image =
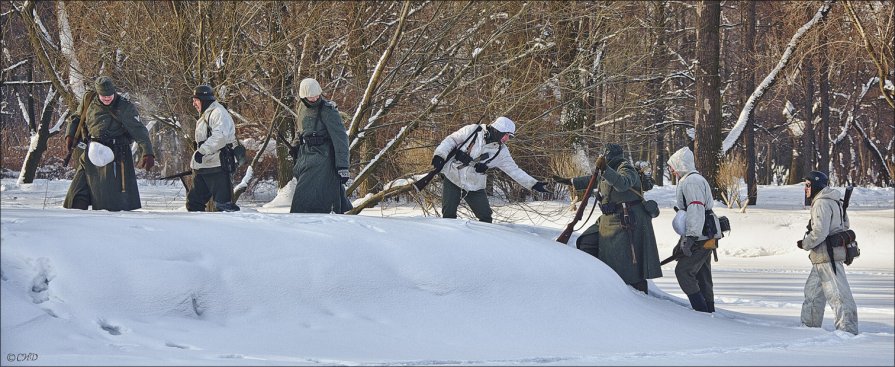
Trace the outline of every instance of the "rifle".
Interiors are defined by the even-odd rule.
[[[190,190],[190,184],[189,186],[185,178],[185,177],[193,174],[193,170],[188,170],[183,172],[182,172],[172,175],[166,176],[159,179],[163,180],[168,179],[179,178],[185,189],[188,194]]]
[[[854,187],[849,185],[850,186],[846,186],[845,193],[845,195],[842,206],[843,210],[843,214],[845,214],[847,209],[849,205],[850,200]]]
[[[582,204],[577,209],[574,219],[569,223],[565,229],[556,239],[556,241],[565,244],[567,244],[574,230],[574,226],[582,219],[583,213],[586,208],[594,186],[600,175],[600,170],[596,168],[590,178],[581,201]]]
[[[660,266],[661,266],[676,260],[682,257],[683,253],[680,249],[680,244],[682,243],[680,242],[684,240],[684,237],[681,237],[678,242],[674,247],[672,255],[665,259],[660,262]]]
[[[79,144],[83,134],[84,127],[84,123],[86,110],[89,105],[94,97],[94,92],[90,91],[86,92],[82,101],[81,112],[78,118],[78,124],[75,133],[73,137],[73,144]],[[63,167],[67,166],[72,156],[75,147],[67,147],[69,148],[63,162]]]
[[[179,178],[193,174],[193,170],[189,170],[175,174],[159,178],[161,180]]]
[[[482,129],[481,125],[479,124],[473,133],[468,137],[464,141],[449,152],[443,163],[436,167],[428,173],[422,178],[413,183],[417,191],[422,191],[424,187],[428,185],[428,184],[444,167],[456,154],[458,150],[468,142],[472,138]]]

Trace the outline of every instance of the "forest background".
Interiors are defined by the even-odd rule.
[[[305,77],[315,78],[323,85],[324,97],[337,102],[348,130],[354,183],[347,189],[364,207],[401,192],[392,183],[427,171],[434,147],[447,135],[464,125],[506,116],[517,122],[517,134],[510,144],[515,161],[535,177],[586,175],[605,142],[621,143],[632,160],[650,162],[660,186],[670,179],[663,170],[669,154],[687,144],[694,149],[698,169],[707,176],[719,196],[732,205],[740,196],[728,190],[743,182],[748,202],[759,200],[757,185],[797,183],[810,170],[828,171],[834,184],[891,186],[895,167],[895,41],[895,1],[744,1],[410,2],[172,1],[134,2],[0,1],[2,32],[0,123],[2,173],[26,183],[36,178],[70,178],[74,170],[62,164],[65,153],[61,130],[96,76],[109,74],[123,94],[137,105],[156,149],[157,169],[137,173],[148,180],[187,170],[197,115],[189,100],[195,85],[208,83],[234,116],[239,140],[248,148],[250,161],[236,175],[238,194],[265,180],[284,187],[293,177],[286,141],[294,140],[298,83]],[[532,195],[502,173],[490,171],[489,190],[498,189],[509,201],[525,200]],[[564,195],[567,189],[557,186],[555,196]]]

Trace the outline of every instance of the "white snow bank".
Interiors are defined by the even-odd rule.
[[[692,355],[714,350],[847,343],[857,337],[800,327],[795,319],[787,327],[759,325],[695,312],[673,302],[636,293],[624,285],[608,267],[584,253],[509,227],[459,220],[250,213],[121,213],[20,209],[2,212],[2,354],[38,351],[41,364],[140,364],[171,363],[232,364],[237,357],[258,363],[321,364],[352,363],[397,363],[422,364],[571,362],[640,354],[647,345],[652,355]]]

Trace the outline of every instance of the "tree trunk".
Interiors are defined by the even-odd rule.
[[[696,51],[697,64],[695,68],[696,92],[695,124],[696,130],[694,146],[695,150],[696,167],[708,181],[714,197],[720,198],[720,193],[717,182],[717,178],[719,162],[719,153],[721,146],[721,105],[719,68],[720,50],[719,30],[720,26],[720,0],[702,0],[696,6],[697,19],[696,36],[697,36]]]
[[[655,31],[656,43],[652,53],[652,59],[650,72],[654,77],[646,84],[649,91],[649,99],[653,102],[650,111],[652,123],[655,128],[655,160],[653,165],[655,174],[653,176],[656,185],[660,186],[664,185],[664,176],[661,172],[661,167],[665,167],[665,142],[664,138],[666,130],[665,123],[665,103],[662,97],[662,87],[665,71],[666,59],[665,42],[665,36],[667,19],[665,10],[666,4],[665,0],[660,2],[654,3],[655,7],[654,27]]]
[[[747,187],[747,191],[748,205],[757,205],[757,160],[755,144],[755,130],[754,115],[750,114],[743,132],[744,138],[746,165],[746,176],[744,180]],[[744,43],[743,48],[748,55],[746,58],[748,66],[744,68],[746,70],[743,81],[743,92],[753,91],[755,88],[755,68],[753,67],[755,50],[754,43],[756,32],[755,21],[756,23],[756,3],[753,1],[745,1],[746,11]]]
[[[830,97],[829,74],[829,61],[826,54],[819,54],[820,70],[819,70],[820,116],[820,134],[818,148],[820,153],[818,165],[816,165],[818,170],[829,175],[830,159],[830,150],[829,146],[830,140]],[[822,33],[820,43],[822,46],[826,44],[826,38],[825,33]]]
[[[806,93],[804,102],[805,114],[805,123],[802,135],[802,144],[800,156],[802,160],[802,172],[806,174],[814,170],[815,162],[815,133],[813,123],[814,115],[813,111],[814,91],[814,67],[810,59],[806,59],[803,68],[803,72],[805,80]]]
[[[24,160],[19,179],[19,183],[32,183],[35,178],[43,153],[47,150],[47,142],[50,136],[49,129],[58,95],[51,87],[38,117],[35,112],[34,105],[34,85],[31,85],[28,99],[30,142],[28,152]],[[31,63],[31,68],[29,72],[31,81],[33,79],[33,63]]]
[[[791,185],[802,181],[805,172],[803,171],[804,167],[801,156],[799,147],[800,145],[800,137],[796,136],[792,136],[791,141],[792,153],[789,168],[789,173],[786,179],[786,184]]]

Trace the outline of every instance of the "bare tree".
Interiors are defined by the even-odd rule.
[[[719,64],[720,55],[719,42],[719,31],[721,10],[720,1],[703,0],[696,5],[697,19],[697,48],[696,83],[696,114],[695,123],[696,129],[695,148],[694,152],[697,168],[707,180],[711,186],[714,197],[720,197],[717,180],[718,169],[720,158],[718,152],[720,147],[721,117],[721,106]]]

